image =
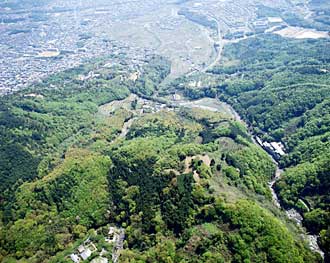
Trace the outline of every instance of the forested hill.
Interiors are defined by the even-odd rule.
[[[206,96],[216,96],[230,103],[240,114],[253,130],[254,134],[269,142],[282,142],[287,152],[280,160],[281,167],[286,169],[281,179],[277,182],[275,187],[285,208],[295,208],[303,214],[304,219],[303,223],[311,233],[320,235],[320,244],[329,256],[330,248],[329,238],[330,234],[330,157],[329,153],[330,139],[330,53],[328,52],[330,45],[330,39],[306,40],[298,40],[285,38],[272,34],[266,34],[226,46],[221,65],[213,69],[208,76],[201,76],[197,77],[211,80],[212,85],[202,87],[198,89],[181,84],[177,86],[187,95],[194,98]],[[192,80],[187,79],[186,83]]]
[[[305,262],[323,262],[319,255],[311,251],[297,229],[272,202],[268,184],[275,172],[275,165],[265,151],[253,143],[244,124],[236,119],[226,104],[215,104],[218,111],[175,107],[164,99],[150,100],[161,82],[169,73],[169,62],[161,57],[151,57],[145,64],[137,68],[130,67],[125,63],[108,67],[106,58],[50,77],[41,84],[1,98],[0,126],[1,162],[0,262],[70,262],[77,256],[86,258],[85,263],[105,259],[112,260],[118,257],[120,262]]]
[[[153,57],[141,70],[141,78],[133,85],[133,81],[129,79],[130,74],[135,73],[124,66],[118,65],[111,68],[105,67],[107,60],[100,60],[50,77],[42,83],[28,88],[20,92],[0,98],[0,147],[1,151],[0,166],[0,204],[4,211],[4,221],[9,216],[12,205],[12,193],[25,181],[30,181],[36,178],[41,178],[56,166],[70,146],[78,144],[83,145],[88,142],[90,135],[98,132],[102,125],[95,117],[99,106],[118,99],[123,99],[129,95],[131,90],[138,93],[150,94],[156,85],[168,74],[169,66],[167,61],[158,57]],[[105,131],[110,140],[116,136],[121,127],[114,125]],[[86,79],[90,74],[96,77]]]

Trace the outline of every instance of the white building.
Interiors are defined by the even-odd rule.
[[[83,260],[84,260],[88,259],[91,255],[92,253],[90,249],[88,248],[84,250],[80,255]]]
[[[78,263],[80,262],[80,260],[79,256],[75,254],[71,254],[70,257],[73,262]]]

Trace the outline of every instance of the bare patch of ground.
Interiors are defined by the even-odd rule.
[[[283,37],[299,39],[314,39],[325,38],[329,37],[329,36],[328,32],[322,31],[318,31],[313,29],[309,29],[298,27],[288,27],[274,32],[274,33],[282,36]]]
[[[185,173],[193,173],[193,177],[196,183],[200,182],[200,176],[196,170],[193,170],[192,166],[191,165],[193,160],[197,159],[203,161],[204,164],[208,166],[212,165],[211,164],[211,158],[207,155],[198,155],[194,156],[186,157],[185,162],[184,160],[185,166],[184,174]]]
[[[216,99],[208,98],[204,98],[199,100],[193,101],[187,101],[185,100],[177,101],[178,106],[190,108],[197,108],[210,111],[213,112],[219,112],[230,118],[232,118],[238,121],[240,120],[238,114],[234,111],[232,107],[226,103],[220,101]]]
[[[56,57],[60,55],[60,52],[58,51],[44,51],[40,53],[39,52],[38,57],[45,58],[49,58]]]
[[[99,109],[98,113],[99,115],[108,116],[112,113],[121,108],[125,109],[129,111],[131,108],[131,102],[138,98],[137,97],[135,94],[131,94],[130,96],[122,100],[116,100],[106,104],[100,106]]]

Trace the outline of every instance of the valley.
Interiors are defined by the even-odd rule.
[[[241,119],[238,113],[229,105],[216,99],[207,98],[198,100],[190,100],[182,98],[174,102],[164,99],[164,103],[160,104],[156,101],[142,99],[135,95],[131,95],[130,97],[122,101],[114,101],[109,104],[114,105],[119,104],[127,109],[127,103],[125,107],[125,103],[134,101],[132,100],[137,100],[137,105],[139,115],[141,117],[143,113],[143,109],[148,104],[148,110],[154,113],[160,112],[159,110],[171,112],[178,111],[181,108],[195,109],[193,108],[201,109],[205,111],[217,112],[223,116],[226,116],[247,126]],[[271,153],[270,156],[276,165],[276,169],[272,179],[268,183],[274,205],[280,209],[285,210],[287,217],[301,227],[303,218],[296,209],[292,209],[286,210],[282,207],[277,194],[273,188],[276,182],[280,180],[283,173],[283,170],[279,168],[279,165]],[[309,247],[314,251],[320,254],[324,259],[324,253],[320,248],[317,242],[318,235],[308,235],[305,229],[301,229],[303,238],[309,243]],[[207,156],[199,156],[187,157],[185,160],[185,173],[189,173],[192,160],[197,159],[201,160],[208,166],[210,166],[210,157],[206,155]],[[140,117],[134,117],[126,121],[123,125],[119,138],[124,138],[129,133],[132,123]],[[251,139],[255,145],[262,148],[264,146],[258,143],[254,138],[254,134],[250,133]],[[200,181],[199,176],[195,171],[194,176],[195,181]],[[112,106],[109,110],[113,112],[119,108]],[[178,171],[172,169],[175,173],[180,174]]]
[[[2,38],[0,64],[0,262],[6,263],[143,262],[243,263],[247,262],[292,263],[327,263],[330,259],[330,183],[329,176],[330,116],[330,40],[329,31],[330,5],[324,0],[266,1],[253,0],[127,1],[52,1],[8,0],[0,4],[0,34]]]

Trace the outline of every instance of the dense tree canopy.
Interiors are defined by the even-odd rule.
[[[226,46],[221,64],[210,71],[212,77],[208,76],[212,87],[192,88],[185,84],[176,86],[192,98],[208,96],[210,90],[216,89],[216,94],[219,98],[227,101],[236,109],[253,130],[254,134],[269,142],[275,141],[282,142],[285,146],[287,154],[280,159],[280,164],[283,168],[287,168],[282,178],[276,185],[276,189],[283,204],[286,208],[294,207],[304,214],[304,224],[310,232],[318,234],[322,232],[325,239],[329,226],[329,174],[330,170],[328,149],[330,140],[329,112],[330,87],[329,78],[330,56],[328,50],[330,44],[329,39],[305,40],[286,39],[272,34],[266,34],[251,38]],[[238,177],[234,170],[230,171],[231,177]],[[190,79],[183,79],[184,82],[189,83]]]

